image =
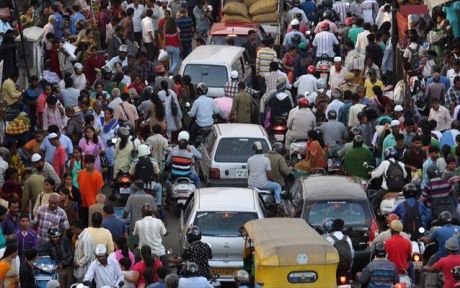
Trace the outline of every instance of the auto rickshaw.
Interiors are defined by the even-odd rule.
[[[263,219],[253,220],[246,223],[241,232],[245,238],[245,243],[243,255],[245,268],[255,279],[255,283],[264,288],[313,287],[337,287],[336,274],[339,257],[337,250],[302,219],[284,218],[267,218]]]

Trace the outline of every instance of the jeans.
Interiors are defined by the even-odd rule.
[[[158,208],[160,219],[164,219],[164,214],[162,200],[162,187],[160,183],[155,183],[153,190],[155,197],[156,203]]]
[[[280,184],[276,182],[269,181],[266,186],[262,187],[256,187],[262,190],[274,190],[274,195],[276,204],[280,204],[281,200],[281,193],[282,189]]]
[[[174,75],[178,64],[180,60],[180,48],[172,46],[166,46],[166,50],[170,59],[170,68],[169,73]]]

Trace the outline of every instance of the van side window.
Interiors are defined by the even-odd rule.
[[[204,142],[204,146],[208,154],[210,155],[212,152],[213,147],[216,139],[216,134],[214,130],[211,130],[211,132],[207,137]]]
[[[185,210],[184,213],[184,220],[183,218],[184,224],[188,221],[192,211],[194,204],[194,200],[193,193],[187,201],[186,205],[187,205]]]

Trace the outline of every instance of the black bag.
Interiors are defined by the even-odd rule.
[[[171,103],[171,111],[173,116],[176,117],[178,114],[178,106],[174,98],[172,98]]]
[[[431,210],[433,219],[437,219],[439,215],[440,214],[445,211],[448,211],[452,213],[452,215],[456,215],[457,201],[452,197],[443,197],[439,198],[435,198],[430,201],[431,205]]]
[[[423,227],[422,219],[421,215],[419,211],[419,204],[418,200],[413,207],[410,207],[407,202],[406,200],[403,204],[405,211],[405,213],[403,223],[403,231],[411,235],[411,239],[417,239],[421,237],[422,236],[420,232],[418,231],[420,227]]]
[[[397,192],[401,191],[404,185],[404,174],[403,169],[399,164],[398,160],[392,161],[389,160],[390,164],[384,176],[387,184],[388,190],[389,191],[393,192]]]
[[[347,242],[348,236],[346,235],[340,240],[332,234],[330,236],[334,241],[334,246],[337,250],[339,255],[339,263],[337,269],[337,275],[347,275],[351,267],[352,261],[352,257],[351,248]]]
[[[155,181],[154,168],[152,163],[149,157],[145,156],[140,158],[139,159],[135,166],[135,170],[134,177],[135,180],[142,180],[144,184],[150,183],[154,181]]]

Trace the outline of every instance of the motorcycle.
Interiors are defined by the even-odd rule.
[[[83,283],[76,283],[71,285],[70,287],[73,288],[82,288],[91,287],[92,285],[91,281],[83,281]],[[108,285],[101,287],[104,288],[120,288],[124,287],[124,281],[120,281],[116,287],[108,286]]]
[[[330,68],[332,67],[333,63],[328,55],[324,54],[323,55],[317,58],[316,66],[316,70],[319,77],[324,79],[327,81],[329,76]]]
[[[131,189],[132,179],[131,175],[127,172],[123,171],[120,171],[116,177],[116,181],[114,185],[114,198],[119,201],[126,201],[131,193]]]
[[[287,113],[286,113],[279,116],[275,117],[272,121],[271,131],[273,135],[275,141],[278,142],[284,143],[286,131],[287,131]]]
[[[168,196],[168,201],[169,205],[173,207],[176,215],[180,216],[181,210],[183,209],[186,202],[190,195],[196,192],[196,188],[192,180],[188,178],[184,177],[180,177],[176,179],[173,184]]]
[[[305,159],[306,153],[306,147],[307,143],[305,139],[296,139],[296,141],[291,143],[289,147],[289,156],[290,162],[289,164],[293,167],[298,162],[303,159]]]
[[[405,201],[405,198],[402,192],[389,192],[384,195],[380,204],[380,208],[379,213],[381,216],[385,216],[385,217],[392,213],[397,206],[401,203]]]
[[[57,266],[54,260],[53,260],[48,256],[42,256],[37,259],[34,264],[34,270],[35,278],[37,285],[37,287],[41,288],[45,288],[50,280],[56,280],[58,279],[57,270]]]
[[[209,127],[200,127],[198,131],[198,133],[194,142],[195,147],[199,147],[200,144],[204,142],[205,139],[210,132],[212,128],[212,126],[207,126]]]

